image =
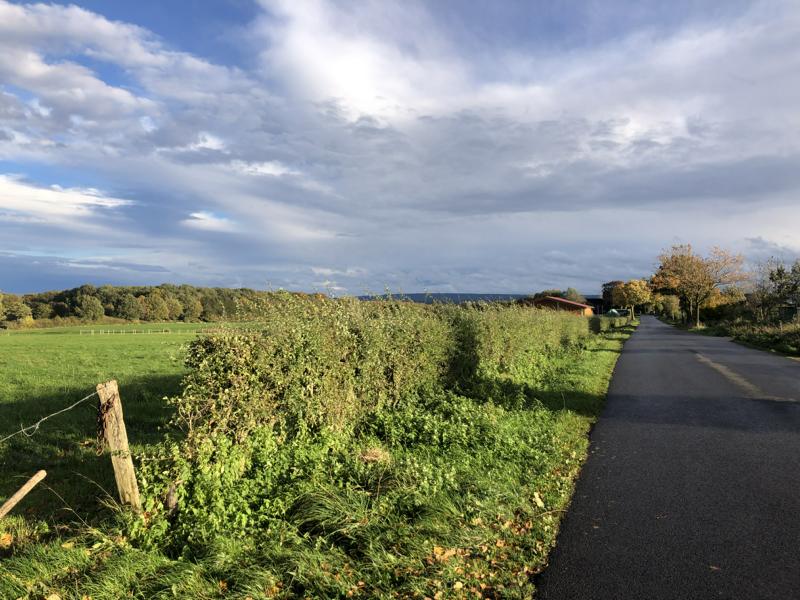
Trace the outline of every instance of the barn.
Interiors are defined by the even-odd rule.
[[[592,316],[594,313],[592,306],[576,302],[559,297],[550,296],[534,299],[533,305],[539,308],[571,312],[577,315]]]

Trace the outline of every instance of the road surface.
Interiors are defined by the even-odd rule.
[[[610,388],[606,407],[591,435],[590,455],[582,471],[547,570],[538,578],[538,600],[707,599],[800,599],[800,362],[741,346],[724,339],[678,331],[650,317],[643,317],[639,329],[624,346]]]

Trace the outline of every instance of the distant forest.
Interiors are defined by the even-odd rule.
[[[227,320],[252,313],[258,300],[264,298],[270,293],[243,288],[238,289],[197,287],[188,285],[163,284],[158,286],[102,286],[84,285],[73,289],[22,295],[0,294],[0,319],[18,325],[31,324],[35,321],[98,321],[105,318],[132,321],[188,321],[216,321]]]

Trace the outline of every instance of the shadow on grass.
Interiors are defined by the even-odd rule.
[[[39,469],[47,470],[47,477],[14,509],[14,513],[59,523],[83,520],[90,523],[102,518],[104,511],[102,501],[108,494],[116,500],[117,494],[109,453],[97,454],[96,397],[67,412],[53,417],[42,423],[39,429],[28,437],[23,433],[0,445],[0,498],[8,497]],[[157,376],[120,380],[120,391],[129,441],[134,455],[144,447],[161,439],[172,412],[163,397],[178,394],[182,375]],[[29,426],[40,418],[67,406],[92,391],[83,389],[63,390],[38,397],[32,396],[0,405],[0,420],[3,436],[23,426]]]

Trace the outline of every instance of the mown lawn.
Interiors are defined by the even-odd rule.
[[[191,560],[169,557],[159,550],[132,546],[104,504],[105,490],[116,497],[109,457],[96,455],[94,400],[48,421],[31,437],[19,436],[0,446],[0,501],[37,469],[49,471],[45,484],[28,496],[0,526],[0,598],[223,598],[292,597],[287,581],[351,577],[325,562],[332,554],[325,548],[290,557],[291,547],[281,554],[281,540],[264,548],[250,540],[234,540]],[[504,489],[502,464],[491,465],[495,471],[475,470],[475,481],[484,487],[495,485],[503,492],[475,514],[460,514],[460,506],[442,506],[442,515],[431,515],[431,539],[451,540],[454,545],[439,545],[420,539],[420,584],[410,596],[443,598],[456,597],[523,597],[511,589],[526,590],[544,565],[587,449],[589,428],[600,412],[616,359],[632,328],[594,336],[584,350],[557,365],[557,375],[537,390],[537,397],[552,414],[546,429],[535,430],[537,420],[517,411],[501,418],[510,435],[523,440],[527,434],[551,454],[530,470],[537,491],[529,509],[504,512],[515,489]],[[195,327],[170,325],[171,334],[79,334],[80,328],[0,334],[0,438],[90,393],[98,382],[113,378],[119,380],[129,437],[135,454],[161,439],[169,411],[163,398],[177,393],[184,370],[182,347],[196,336]],[[349,595],[372,597],[366,583],[355,577]],[[391,570],[392,554],[374,546],[370,551]],[[437,531],[438,526],[463,522],[464,531]],[[266,563],[282,564],[282,569],[265,568]],[[397,569],[411,568],[398,560]]]

